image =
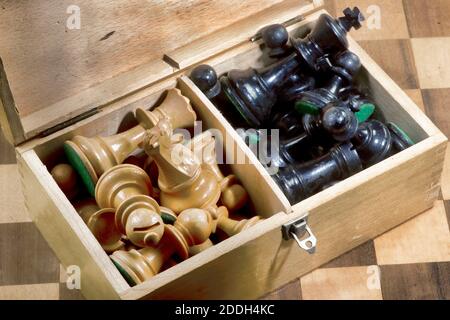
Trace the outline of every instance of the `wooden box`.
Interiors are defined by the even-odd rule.
[[[304,274],[431,207],[438,195],[447,139],[379,66],[350,38],[351,49],[361,58],[363,67],[358,81],[369,87],[377,104],[389,120],[398,123],[417,143],[413,146],[301,202],[291,206],[284,195],[234,130],[213,105],[186,76],[195,65],[208,62],[220,72],[236,68],[262,65],[259,40],[254,35],[263,26],[274,23],[285,23],[292,34],[304,35],[320,14],[321,1],[279,1],[275,0],[162,2],[158,1],[78,1],[82,19],[80,32],[64,26],[68,1],[38,1],[21,1],[6,5],[7,19],[0,21],[0,28],[7,36],[4,41],[11,50],[2,49],[0,118],[5,135],[15,144],[27,207],[33,220],[64,266],[77,265],[81,268],[81,289],[86,298],[131,299],[257,298]],[[204,127],[218,128],[237,145],[236,154],[246,159],[246,164],[229,165],[249,192],[258,213],[266,218],[263,222],[157,275],[149,281],[133,287],[128,285],[52,178],[47,169],[62,150],[62,143],[76,134],[88,136],[113,134],[124,128],[131,113],[138,107],[150,108],[160,99],[165,90],[176,86],[190,99]],[[282,225],[305,217],[317,241],[315,254],[309,254],[292,240],[283,240]],[[12,20],[23,14],[32,21],[11,31]]]

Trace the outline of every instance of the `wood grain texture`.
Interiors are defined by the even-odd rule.
[[[417,66],[417,72],[421,89],[450,88],[450,68],[448,68],[448,62],[450,59],[450,38],[421,38],[419,39],[411,39],[412,47],[414,54],[415,62]]]
[[[0,224],[0,285],[10,285],[48,283],[57,282],[59,275],[59,265],[58,261],[46,242],[32,222],[27,223],[4,223]],[[46,261],[45,265],[41,261]]]
[[[370,240],[363,244],[348,252],[344,254],[324,265],[320,268],[337,268],[359,266],[363,266],[376,265],[377,263],[374,244],[372,240]]]
[[[430,37],[435,37],[450,36],[450,2],[447,0],[429,0],[425,1],[419,0],[403,0],[403,4],[407,19],[411,37],[415,38]]]
[[[415,63],[411,47],[410,40],[380,40],[378,41],[360,41],[359,43],[367,52],[386,72],[403,89],[416,89],[420,87],[417,79]],[[391,63],[396,60],[395,64]]]
[[[381,266],[381,285],[384,299],[389,300],[422,300],[424,299],[431,300],[439,299],[446,300],[450,299],[450,262],[444,262],[442,263],[410,264],[406,265],[397,265]]]
[[[308,300],[343,300],[347,299],[370,300],[381,300],[382,296],[379,276],[376,273],[374,276],[371,269],[367,267],[351,267],[347,268],[342,268],[320,269],[316,270],[309,274],[301,278],[301,284],[303,292],[303,299]],[[378,268],[376,265],[372,268]]]
[[[98,83],[146,62],[159,58],[165,53],[276,4],[278,0],[222,1],[193,0],[187,1],[141,1],[137,0],[105,1],[78,0],[76,4],[80,9],[81,29],[69,29],[65,23],[70,17],[67,11],[72,2],[68,0],[60,1],[53,0],[39,1],[13,1],[1,0],[1,8],[0,31],[3,35],[0,47],[0,54],[3,58],[18,108],[22,117],[78,93],[94,84]]]
[[[206,37],[198,39],[173,51],[169,52],[165,55],[166,60],[172,65],[179,69],[184,69],[210,57],[227,50],[239,44],[247,41],[265,26],[274,23],[282,23],[311,12],[315,9],[315,5],[310,1],[303,0],[301,1],[286,0],[277,5],[271,7],[270,10],[266,10],[254,15],[249,19],[242,20],[230,26],[229,28],[225,28]]]
[[[450,233],[446,217],[446,212],[443,201],[437,201],[434,207],[428,211],[403,224],[403,225],[382,235],[374,240],[378,265],[394,264],[402,264],[428,262],[435,262],[450,261]]]

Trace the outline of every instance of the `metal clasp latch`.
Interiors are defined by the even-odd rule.
[[[282,225],[282,231],[283,239],[286,240],[294,239],[300,247],[312,255],[316,249],[317,240],[307,223],[307,218],[301,218],[301,219]],[[303,241],[299,239],[304,238]]]

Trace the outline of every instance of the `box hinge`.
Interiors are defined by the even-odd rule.
[[[317,242],[317,240],[307,222],[307,217],[304,217],[283,225],[282,230],[283,239],[287,241],[293,239],[298,243],[299,247],[311,254],[315,253]]]

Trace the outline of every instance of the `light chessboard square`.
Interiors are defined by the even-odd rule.
[[[360,267],[335,268],[325,269],[318,269],[301,278],[302,296],[304,300],[337,300],[350,299],[373,300],[381,300],[382,298],[379,269],[378,266],[364,266]]]
[[[437,201],[434,207],[405,223],[375,239],[374,242],[378,265],[398,264],[421,263],[430,262],[441,262],[450,261],[450,233],[447,221],[445,207],[443,201]]]

